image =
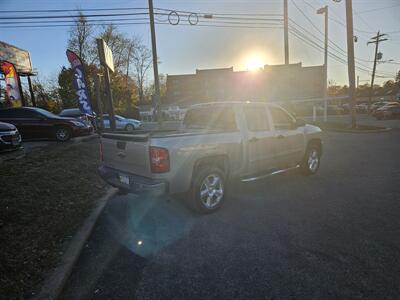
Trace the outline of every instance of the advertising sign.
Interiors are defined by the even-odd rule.
[[[31,74],[32,72],[32,66],[29,52],[25,50],[18,48],[14,46],[1,41],[0,42],[0,61],[7,61],[13,64],[19,74]]]
[[[93,113],[90,99],[85,80],[84,75],[83,65],[80,58],[73,51],[67,50],[66,53],[68,59],[71,65],[72,70],[73,74],[73,83],[79,103],[79,107],[82,113],[92,115]]]
[[[16,70],[13,64],[7,61],[0,61],[0,71],[4,74],[6,86],[6,92],[8,100],[9,101],[5,104],[9,107],[21,107],[22,105],[21,93],[20,88],[19,80],[20,80]]]
[[[103,39],[97,39],[98,50],[99,54],[100,63],[104,66],[109,68],[111,72],[114,72],[114,68],[112,51],[111,50],[107,45]]]

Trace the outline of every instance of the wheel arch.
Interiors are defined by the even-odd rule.
[[[322,153],[323,148],[322,145],[322,140],[319,138],[313,138],[308,141],[307,146],[308,148],[310,145],[314,145],[317,146],[320,151],[321,155]]]
[[[213,155],[200,158],[199,159],[195,161],[192,172],[191,181],[193,184],[193,179],[197,171],[201,168],[207,166],[216,166],[220,168],[224,173],[227,178],[229,174],[229,159],[227,155],[225,154],[220,154],[218,155]]]

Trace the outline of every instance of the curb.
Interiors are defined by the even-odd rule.
[[[94,227],[108,200],[116,194],[118,190],[114,188],[109,188],[104,196],[99,199],[97,205],[86,219],[80,229],[75,234],[70,242],[66,251],[62,257],[60,262],[56,268],[48,275],[43,284],[38,295],[32,298],[35,300],[49,299],[56,300],[59,296],[64,287],[67,280],[86,243],[92,232]]]
[[[337,132],[348,133],[362,133],[360,134],[367,133],[376,133],[387,132],[392,130],[392,128],[383,128],[381,129],[363,130],[354,130],[348,129],[350,130],[342,129],[323,129],[323,131]]]
[[[95,133],[87,136],[85,136],[76,138],[72,140],[72,144],[77,144],[82,142],[86,142],[100,137],[99,136],[97,133]]]

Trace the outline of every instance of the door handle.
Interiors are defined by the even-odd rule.
[[[121,158],[125,158],[126,157],[126,153],[125,153],[121,151],[122,152],[120,152],[116,155]]]
[[[278,139],[284,139],[284,136],[283,135],[279,135],[275,137]]]
[[[256,137],[251,137],[253,138],[249,139],[249,142],[257,142],[259,139]]]

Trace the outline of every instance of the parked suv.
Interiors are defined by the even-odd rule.
[[[59,141],[67,141],[72,137],[88,134],[92,131],[84,122],[70,118],[66,118],[58,116],[44,109],[31,107],[22,107],[20,108],[14,108],[0,109],[0,121],[10,123],[16,126],[24,139],[39,139],[46,138],[55,139]]]

